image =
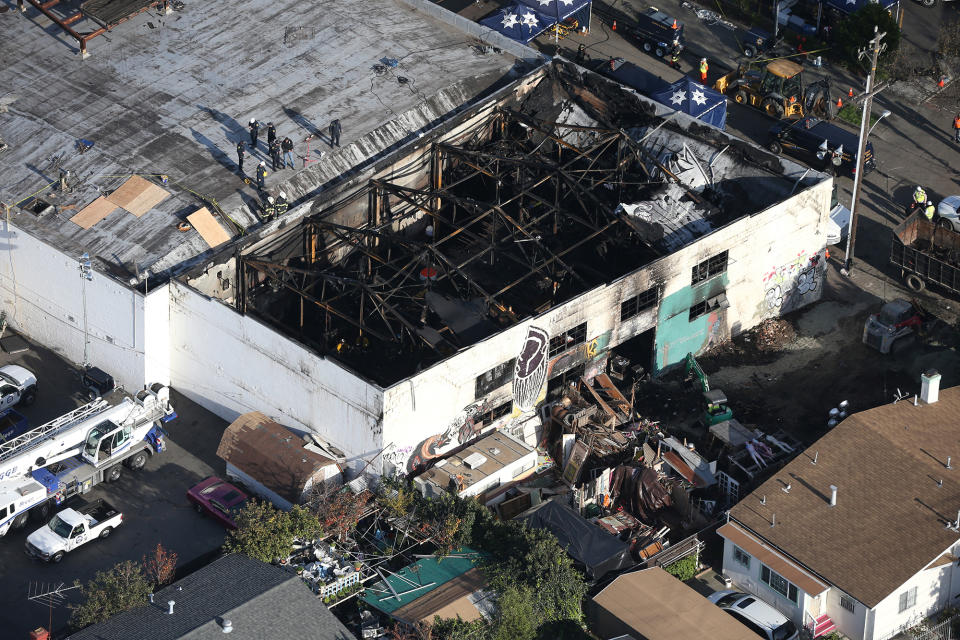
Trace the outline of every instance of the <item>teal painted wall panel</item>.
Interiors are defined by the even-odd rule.
[[[664,298],[659,308],[655,345],[655,366],[658,371],[668,366],[682,361],[689,352],[696,354],[713,340],[721,338],[725,317],[725,310],[714,311],[689,321],[689,309],[694,305],[725,292],[729,281],[728,274],[724,273],[698,285],[686,287]]]

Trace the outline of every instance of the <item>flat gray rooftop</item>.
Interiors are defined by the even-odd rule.
[[[249,139],[246,124],[251,117],[275,123],[279,136],[294,139],[297,167],[268,175],[267,190],[285,189],[290,199],[314,194],[319,187],[436,124],[438,120],[510,80],[517,59],[507,53],[477,47],[473,37],[398,0],[353,3],[347,0],[240,0],[228,3],[187,2],[172,14],[144,13],[89,42],[90,57],[81,61],[76,42],[31,6],[21,14],[12,1],[0,20],[0,134],[8,149],[0,153],[0,201],[28,207],[34,194],[60,175],[53,157],[63,153],[61,165],[80,179],[70,193],[53,196],[48,201],[76,208],[41,215],[14,208],[14,224],[68,253],[90,252],[99,268],[120,276],[150,267],[154,274],[185,266],[210,249],[196,231],[177,231],[177,224],[202,204],[196,194],[214,199],[241,228],[259,223],[249,208],[260,200],[236,171],[236,141]],[[86,231],[68,220],[101,193],[116,189],[130,174],[169,174],[171,197],[138,219],[120,208]],[[309,133],[325,135],[329,121],[341,119],[343,148],[332,151],[316,139],[309,146],[314,161],[304,169],[305,139]],[[249,176],[260,159],[268,160],[261,129],[259,150],[244,162]],[[96,143],[82,155],[73,146],[80,138]],[[80,32],[92,31],[96,25],[83,19],[71,26]],[[220,219],[225,231],[238,236],[238,227]],[[397,67],[378,62],[382,57],[397,60]],[[52,187],[38,195],[43,199],[55,191]]]

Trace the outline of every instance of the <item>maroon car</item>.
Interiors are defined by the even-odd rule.
[[[235,518],[249,497],[238,488],[218,477],[210,476],[187,491],[187,499],[194,504],[197,511],[211,515],[230,529],[237,529]]]

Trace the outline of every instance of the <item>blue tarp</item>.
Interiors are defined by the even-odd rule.
[[[651,94],[652,98],[669,107],[683,112],[721,129],[725,129],[726,109],[726,99],[721,93],[700,84],[688,77],[684,77],[665,90]]]
[[[872,3],[877,3],[876,0],[825,0],[823,4],[834,8],[844,13],[851,14],[858,10],[867,4]],[[886,9],[890,10],[893,7],[897,5],[899,0],[881,0],[879,3]]]
[[[545,15],[553,17],[555,22],[559,22],[576,13],[581,9],[590,5],[591,0],[521,0],[522,3]]]
[[[556,17],[541,13],[519,2],[511,6],[498,11],[492,15],[480,21],[481,24],[497,31],[512,39],[522,42],[527,43],[558,21]]]

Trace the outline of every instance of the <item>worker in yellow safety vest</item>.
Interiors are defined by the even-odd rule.
[[[706,85],[707,80],[708,64],[706,58],[702,58],[700,63],[699,70],[700,70],[701,82]]]
[[[925,205],[924,213],[926,217],[929,221],[933,221],[934,216],[935,212],[935,208],[931,201],[928,200]]]

